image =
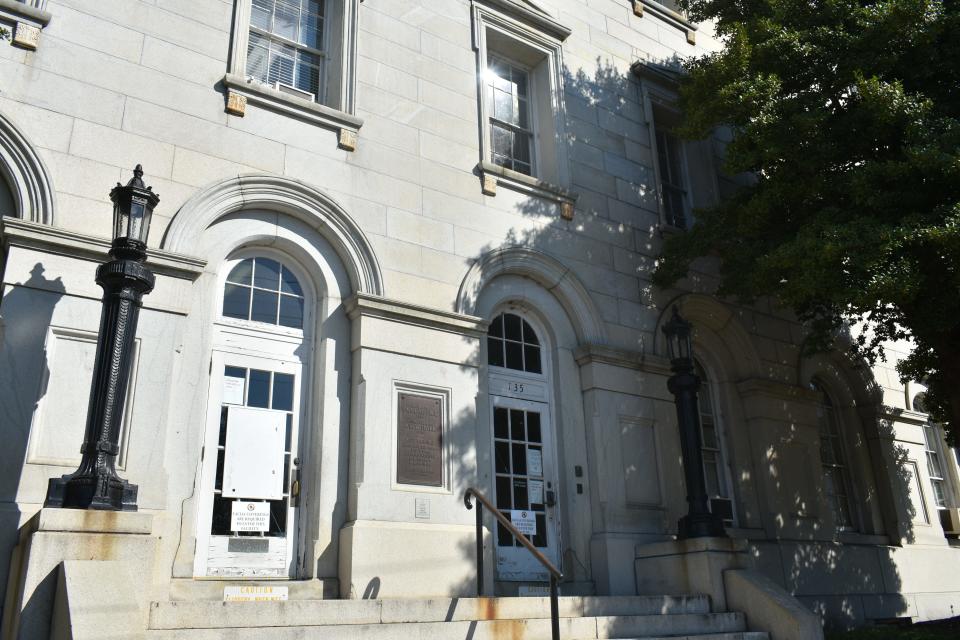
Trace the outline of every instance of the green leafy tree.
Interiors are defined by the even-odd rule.
[[[697,222],[689,232],[668,239],[655,276],[657,284],[668,287],[685,276],[699,255],[720,258],[720,294],[747,300],[770,295],[799,316],[812,329],[807,351],[829,348],[845,325],[858,324],[853,348],[871,363],[883,355],[884,342],[910,338],[914,354],[897,366],[903,379],[925,380],[929,389],[925,404],[936,419],[955,429],[960,423],[960,4],[957,0],[687,0],[692,20],[713,22],[725,45],[721,52],[691,60],[681,90],[681,105],[685,113],[684,136],[701,139],[720,127],[729,127],[733,136],[726,153],[727,172],[748,174],[747,185],[712,209],[696,212]]]

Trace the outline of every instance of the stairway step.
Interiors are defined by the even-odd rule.
[[[352,624],[408,623],[483,620],[506,620],[548,618],[550,614],[549,598],[528,597],[524,598],[443,598],[415,600],[293,600],[282,602],[247,602],[177,601],[152,603],[150,614],[150,629],[341,625]],[[710,609],[709,597],[701,596],[682,596],[562,597],[558,599],[558,614],[564,618],[604,616],[644,616],[668,614],[707,614]]]
[[[223,598],[224,588],[228,586],[245,587],[287,587],[289,600],[317,600],[336,599],[339,594],[339,580],[328,578],[324,579],[298,580],[274,580],[250,581],[203,579],[175,579],[170,583],[169,601],[204,601],[221,602]]]
[[[709,634],[674,636],[644,637],[618,638],[615,640],[770,640],[768,632],[758,632],[742,631],[740,632],[733,632]]]
[[[551,620],[544,618],[530,619],[405,623],[280,626],[267,624],[268,620],[260,619],[257,627],[211,628],[180,628],[149,631],[149,640],[261,640],[269,633],[270,640],[431,640],[451,640],[462,638],[473,640],[496,640],[504,638],[523,638],[527,640],[549,640],[551,636]],[[586,617],[564,618],[560,620],[561,637],[583,640],[598,638],[624,638],[682,636],[694,637],[721,634],[717,640],[747,640],[743,636],[723,638],[723,634],[744,632],[744,616],[736,613],[716,614],[694,614]]]

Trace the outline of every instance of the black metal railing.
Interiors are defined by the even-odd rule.
[[[559,627],[558,583],[563,577],[562,573],[534,546],[526,536],[519,532],[508,518],[477,490],[471,487],[466,490],[464,497],[464,504],[468,510],[472,509],[471,496],[475,497],[478,503],[476,513],[476,545],[477,567],[477,596],[482,598],[484,577],[483,568],[483,508],[486,507],[496,518],[533,556],[549,573],[552,640],[560,640]]]

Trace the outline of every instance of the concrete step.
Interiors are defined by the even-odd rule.
[[[549,598],[528,597],[524,598],[451,598],[392,600],[292,600],[284,602],[248,602],[176,601],[152,603],[150,613],[150,629],[203,628],[232,628],[276,626],[317,626],[330,625],[536,619],[550,617]],[[558,598],[558,614],[564,618],[635,616],[648,616],[668,614],[705,614],[710,612],[709,597],[701,596],[563,597]]]
[[[221,602],[223,598],[224,588],[228,586],[247,587],[269,586],[278,587],[287,587],[289,600],[309,600],[336,599],[339,595],[339,581],[335,579],[292,580],[237,581],[210,579],[174,579],[170,585],[169,600],[174,601],[210,601]]]
[[[461,638],[472,640],[501,640],[505,638],[522,638],[526,640],[549,640],[551,636],[551,622],[547,617],[534,619],[470,620],[439,622],[280,626],[263,624],[268,621],[262,618],[258,627],[209,628],[179,628],[149,631],[150,640],[299,640],[453,640]],[[694,637],[715,635],[734,634],[728,640],[741,640],[745,627],[744,615],[736,613],[706,614],[690,614],[627,616],[569,617],[560,619],[561,637],[572,640],[674,637]],[[224,603],[224,607],[233,609],[228,605],[257,603]],[[283,618],[271,621],[283,623]]]

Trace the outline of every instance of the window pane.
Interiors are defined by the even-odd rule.
[[[279,82],[289,86],[295,86],[294,82],[295,72],[295,59],[296,51],[294,48],[271,43],[271,53],[268,79],[269,83]]]
[[[288,39],[296,41],[300,9],[299,4],[299,0],[276,0],[276,5],[272,33],[276,34]]]
[[[251,369],[250,374],[247,406],[252,407],[265,408],[269,408],[270,378],[270,372],[266,371]]]
[[[540,414],[535,412],[527,412],[528,441],[532,443],[541,443],[541,429]]]
[[[505,328],[505,337],[509,340],[522,341],[522,321],[519,316],[512,314],[504,314]]]
[[[303,324],[303,298],[282,295],[280,297],[279,324],[283,326],[295,328],[302,328]]]
[[[510,473],[510,455],[508,442],[495,442],[495,468],[497,473]]]
[[[319,88],[320,60],[318,56],[307,52],[299,51],[297,55],[296,75],[295,84],[297,88],[317,96]]]
[[[299,42],[305,45],[319,50],[322,49],[322,18],[316,13],[306,12],[301,16],[300,35]],[[312,8],[320,3],[311,2],[308,8]]]
[[[514,474],[519,475],[524,475],[527,473],[526,458],[526,447],[522,444],[514,444],[512,447],[512,469]]]
[[[242,286],[227,284],[225,287],[224,295],[223,316],[241,319],[249,319],[250,295],[250,289]]]
[[[522,346],[518,343],[508,341],[506,344],[506,367],[512,369],[519,370],[523,370],[522,350]]]
[[[233,268],[227,278],[228,282],[239,284],[250,285],[253,263],[253,259],[245,259],[233,267]]]
[[[303,296],[303,292],[296,277],[285,267],[283,267],[281,275],[281,290],[282,292],[299,296]]]
[[[517,118],[514,109],[514,105],[513,98],[510,94],[500,90],[494,89],[494,106],[493,113],[494,117],[505,122],[517,124]]]
[[[251,15],[250,21],[251,25],[255,26],[264,30],[270,31],[270,19],[271,19],[273,0],[252,0]]]
[[[280,273],[280,265],[277,261],[266,258],[257,258],[255,266],[255,275],[254,282],[255,286],[275,291],[279,289]]]
[[[513,137],[511,132],[505,128],[495,125],[491,125],[492,149],[495,156],[502,156],[505,158],[512,158],[512,147]]]
[[[288,411],[292,411],[293,407],[294,383],[294,376],[289,374],[274,373],[273,391],[272,408],[276,410]]]
[[[495,437],[505,439],[509,438],[508,419],[508,409],[498,407],[494,409],[494,431]]]
[[[492,337],[488,337],[488,365],[504,367],[503,341]]]
[[[496,505],[499,510],[512,509],[511,478],[499,476],[496,479]]]
[[[488,332],[490,336],[501,337],[503,336],[503,314],[494,319],[489,328]]]
[[[531,540],[532,544],[537,547],[547,547],[547,530],[545,518],[545,515],[538,513],[535,517],[537,534],[534,535]]]
[[[253,302],[250,319],[254,321],[272,324],[277,324],[278,294],[279,293],[255,289],[253,292]]]
[[[516,478],[513,480],[514,500],[514,509],[528,509],[529,507],[528,501],[527,480],[522,478]]]
[[[716,436],[716,431],[711,424],[702,424],[702,443],[703,447],[713,449],[719,449]]]
[[[510,436],[513,440],[520,441],[526,441],[524,423],[524,412],[521,410],[510,410]]]
[[[522,321],[523,337],[523,341],[531,345],[540,345],[536,334],[532,327],[525,321]]]
[[[534,373],[542,373],[540,358],[540,349],[535,346],[530,346],[528,345],[524,347],[525,361],[525,370]]]

